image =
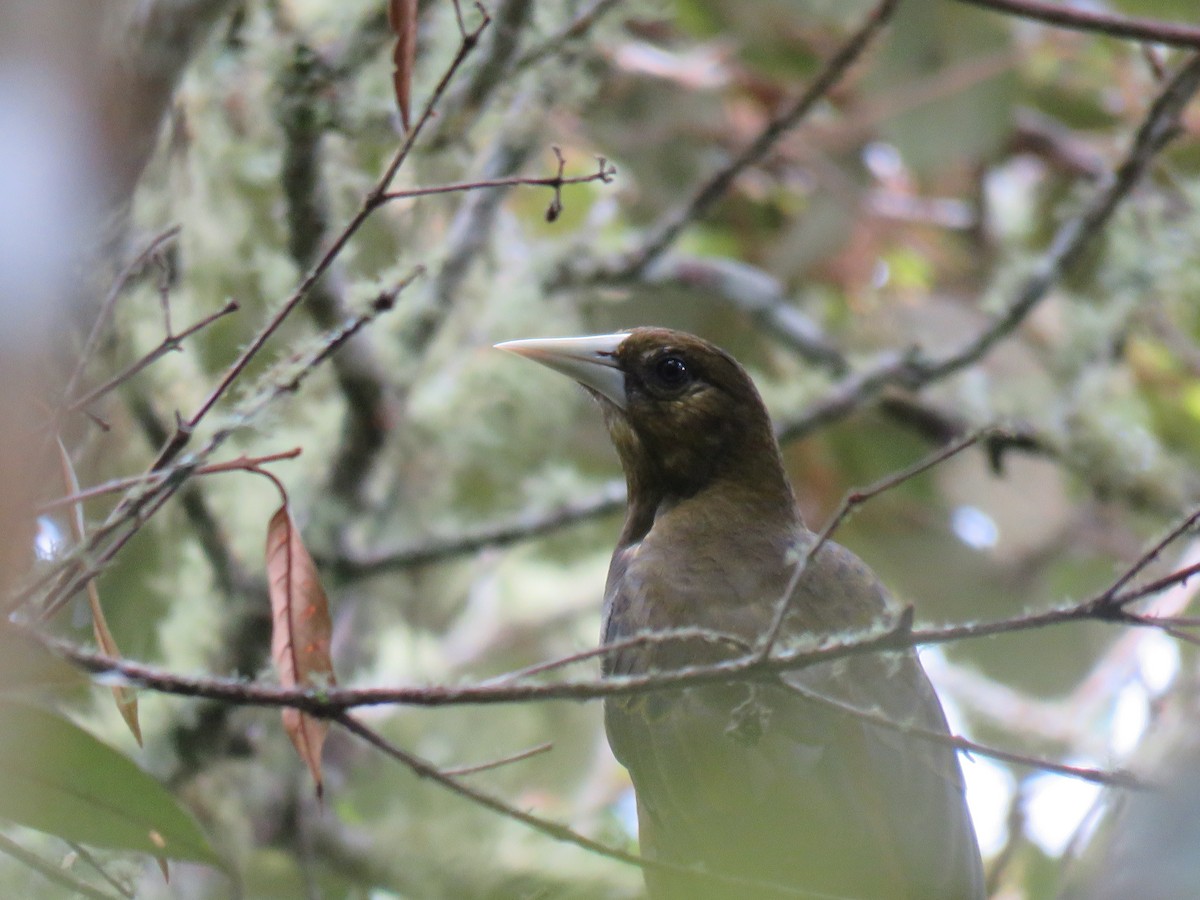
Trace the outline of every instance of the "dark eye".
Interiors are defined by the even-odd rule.
[[[686,363],[677,356],[666,356],[656,362],[654,366],[654,374],[657,381],[662,385],[669,388],[678,388],[688,383],[691,379],[691,373]]]

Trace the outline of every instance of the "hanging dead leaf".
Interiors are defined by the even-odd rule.
[[[166,857],[160,855],[155,857],[156,862],[163,877],[165,883],[170,884],[170,874],[169,863]],[[152,829],[148,832],[147,836],[152,843],[161,849],[166,848],[166,842],[162,835],[156,830]]]
[[[328,686],[334,683],[330,646],[332,627],[328,602],[315,565],[285,504],[272,517],[269,524],[266,547],[266,561],[273,617],[272,655],[281,684],[287,687]],[[319,797],[323,789],[320,766],[323,744],[329,727],[326,721],[294,709],[285,709],[282,714],[285,731],[313,776]]]
[[[94,636],[100,649],[105,655],[120,660],[121,654],[104,615],[95,581],[91,580],[85,585],[93,621]],[[112,685],[111,690],[119,712],[139,745],[144,745],[140,725],[136,692],[132,688],[122,685]],[[80,490],[78,479],[64,444],[58,438],[57,443],[63,482],[68,495],[78,494]],[[83,541],[85,532],[82,502],[72,503],[71,527],[74,539],[77,543]]]
[[[401,117],[402,124],[406,132],[410,129],[410,103],[413,68],[415,63],[417,20],[417,0],[388,0],[387,8],[389,25],[397,38],[393,50],[393,86]]]
[[[87,583],[87,592],[93,620],[93,630],[98,645],[104,654],[115,659],[121,659],[121,654],[108,626],[101,607],[98,591],[93,580]],[[121,685],[113,685],[111,689],[119,712],[139,745],[144,745],[140,725],[136,692],[131,688]]]

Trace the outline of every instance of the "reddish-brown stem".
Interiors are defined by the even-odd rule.
[[[609,183],[617,170],[601,157],[598,171],[586,176],[563,177],[561,171],[557,176],[540,178],[530,177],[517,177],[468,182],[390,192],[385,193],[381,199],[385,202],[442,194],[517,186],[538,186],[552,188],[557,190],[564,186],[598,181]]]
[[[479,38],[491,20],[481,8],[483,19],[476,29],[465,34],[456,54],[429,98],[420,117],[371,191],[367,194],[359,208],[284,303],[223,374],[221,379],[192,415],[181,422],[152,465],[152,470],[162,469],[182,450],[198,424],[224,395],[240,375],[338,257],[345,247],[375,210],[385,202],[388,189],[433,114],[434,109],[457,71],[478,42]]]
[[[140,475],[117,479],[62,497],[41,504],[36,511],[40,514],[100,496],[124,491],[141,483],[158,480],[163,477],[162,473],[145,473]],[[301,448],[297,447],[290,450],[254,457],[243,456],[233,460],[201,466],[194,471],[193,475],[208,475],[225,473],[235,471],[257,471],[261,466],[274,462],[296,458],[301,454]]]

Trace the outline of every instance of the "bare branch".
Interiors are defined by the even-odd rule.
[[[797,126],[842,78],[864,52],[895,11],[899,0],[881,0],[851,37],[829,61],[807,89],[780,114],[771,120],[751,143],[696,190],[685,204],[663,217],[650,231],[649,236],[640,246],[611,268],[602,267],[596,271],[570,274],[566,279],[570,283],[625,280],[640,274],[674,244],[685,229],[703,217],[715,203],[723,197],[740,174],[764,158],[774,147],[783,135]]]
[[[513,684],[506,681],[471,685],[376,688],[330,688],[318,694],[213,678],[195,678],[168,673],[151,666],[106,657],[31,631],[30,637],[93,674],[119,675],[148,688],[185,696],[205,696],[253,705],[275,706],[288,705],[320,715],[361,706],[392,704],[427,706],[524,702],[534,700],[590,700],[689,685],[736,680],[773,680],[777,674],[857,655],[907,649],[921,645],[948,643],[1089,621],[1156,626],[1153,620],[1138,622],[1131,616],[1117,616],[1107,609],[1098,611],[1096,601],[1101,595],[1023,615],[986,622],[916,629],[903,619],[891,628],[849,632],[820,640],[819,645],[792,649],[762,660],[756,651],[708,665],[692,666],[634,676],[614,676],[605,679]],[[695,640],[696,633],[689,630],[634,636],[632,641]],[[742,643],[736,636],[711,633],[711,639]],[[599,653],[607,653],[625,644],[600,648]],[[564,664],[581,658],[575,653]],[[544,663],[540,670],[556,667]]]
[[[621,650],[632,644],[697,639],[696,629],[637,635],[623,641],[476,685],[375,688],[324,688],[319,691],[291,690],[224,679],[187,677],[85,650],[33,631],[28,636],[93,674],[118,675],[129,682],[165,693],[204,697],[238,704],[293,707],[318,716],[337,718],[352,707],[393,704],[433,707],[464,704],[517,703],[554,700],[586,700],[643,693],[652,690],[740,680],[779,684],[779,674],[854,655],[909,649],[920,644],[940,643],[1048,627],[1072,622],[1097,621],[1176,630],[1172,620],[1115,611],[1106,599],[1129,580],[1123,576],[1116,585],[1091,598],[1044,611],[991,622],[915,630],[905,615],[887,629],[848,633],[767,657],[732,636],[703,632],[703,639],[727,644],[742,651],[740,655],[719,662],[633,676],[541,683],[519,680],[588,658]],[[956,748],[1084,779],[1128,786],[1131,782],[1126,774],[1048,763],[1029,756],[980,745],[960,737],[927,734],[884,718],[876,723],[925,738],[944,740]],[[1200,518],[1198,510],[1144,553],[1127,571],[1137,573]],[[876,717],[872,711],[849,708],[846,712],[863,717]],[[838,702],[815,694],[814,699],[840,707]],[[898,481],[894,478],[880,484],[875,493]],[[937,460],[922,462],[915,470],[925,470]]]
[[[475,46],[490,20],[481,6],[482,21],[475,30],[465,35],[425,106],[422,115],[353,216],[301,282],[233,362],[190,418],[178,420],[174,431],[159,452],[149,471],[164,470],[181,453],[199,423],[216,405],[276,331],[331,266],[354,235],[378,207],[401,165],[407,158],[451,80]],[[155,512],[165,504],[196,467],[262,406],[255,398],[234,416],[233,423],[216,430],[205,446],[183,465],[174,467],[166,479],[122,503],[93,534],[55,567],[13,598],[8,609],[17,609],[48,583],[55,582],[41,614],[44,618],[61,608],[80,587],[96,575]],[[269,400],[295,388],[308,371],[383,310],[390,307],[395,295],[381,295],[372,312],[347,325],[344,330],[326,340],[323,350],[310,358],[290,382],[275,385],[262,395]],[[86,565],[79,564],[79,557],[90,557]]]
[[[43,503],[36,509],[39,514],[107,494],[121,492],[145,482],[163,479],[162,473],[148,473],[130,477],[116,479]],[[300,448],[294,448],[290,450],[253,457],[242,456],[234,460],[198,467],[193,474],[200,475],[216,474],[240,470],[249,471],[270,463],[295,458],[300,455]]]
[[[152,468],[161,469],[181,451],[198,424],[224,395],[266,343],[333,264],[345,247],[375,210],[384,202],[384,197],[396,174],[408,157],[449,84],[477,43],[480,36],[489,23],[485,12],[483,20],[476,30],[466,34],[426,104],[421,115],[375,185],[368,193],[357,211],[338,234],[288,298],[248,344],[192,416],[180,423],[171,439],[162,449]]]
[[[1165,22],[1147,18],[1123,16],[1058,2],[1052,3],[1041,0],[957,0],[961,3],[1069,29],[1104,34],[1112,37],[1144,41],[1185,48],[1200,49],[1200,28],[1172,22]]]
[[[540,755],[553,749],[553,742],[546,742],[525,750],[496,759],[477,764],[450,769],[441,769],[442,773],[449,777],[459,777],[489,771]]]
[[[533,510],[520,514],[514,518],[471,533],[445,538],[436,538],[408,546],[385,550],[363,557],[344,557],[324,561],[336,568],[338,576],[344,578],[362,578],[445,560],[491,546],[503,546],[554,532],[576,523],[620,512],[626,499],[624,480],[612,480],[596,492],[550,510]]]
[[[754,651],[726,661],[640,675],[545,683],[488,683],[475,685],[372,688],[325,687],[318,690],[291,689],[227,679],[183,676],[142,664],[104,656],[46,636],[31,633],[31,637],[86,671],[111,677],[118,674],[126,682],[163,693],[212,699],[242,705],[292,708],[340,722],[350,708],[380,705],[409,705],[425,707],[540,702],[555,700],[581,701],[640,694],[655,690],[736,681],[779,684],[779,673],[862,653],[908,649],[916,644],[938,642],[955,629],[916,631],[905,628],[828,643],[817,649],[779,654],[763,662]],[[1065,765],[894,722],[869,711],[847,706],[842,711],[923,739],[941,741],[955,748],[1098,783],[1127,786],[1134,783],[1128,774]],[[1044,627],[1048,619],[1031,615],[991,624],[990,634]],[[1080,621],[1092,618],[1080,604],[1066,621]],[[841,702],[814,693],[809,699],[842,709]],[[663,634],[633,637],[661,641]],[[680,639],[672,632],[667,639]]]
[[[485,109],[497,90],[507,83],[512,66],[535,5],[531,0],[502,0],[495,7],[494,24],[476,60],[476,64],[469,78],[451,93],[443,106],[441,119],[436,123],[432,141],[436,145],[452,134],[461,134],[467,131],[471,121]],[[459,28],[463,26],[457,4],[455,8],[460,17]]]
[[[1112,585],[1097,597],[1094,602],[1098,611],[1120,609],[1145,595],[1139,591],[1122,595],[1121,590],[1141,571],[1159,557],[1165,548],[1196,527],[1197,522],[1200,521],[1200,509],[1185,518],[1168,532],[1115,580]],[[1196,566],[1191,566],[1181,572],[1155,582],[1153,592],[1161,590],[1189,577]]]
[[[280,101],[276,115],[285,136],[281,180],[287,205],[288,248],[299,270],[306,271],[316,263],[330,232],[329,188],[324,167],[324,136],[337,120],[336,101],[331,98],[331,85],[338,72],[307,45],[295,46],[291,60],[280,77]],[[328,491],[352,510],[362,508],[363,491],[398,413],[388,367],[377,344],[363,332],[347,342],[332,361],[337,383],[344,397],[342,434],[327,471]],[[303,307],[321,329],[329,329],[349,315],[344,272],[335,261],[312,288]],[[326,536],[326,543],[339,544],[338,536]]]
[[[161,474],[160,480],[148,480],[145,486],[137,487],[90,536],[62,558],[57,565],[12,599],[9,609],[14,610],[28,602],[53,580],[56,584],[48,593],[40,618],[44,620],[54,614],[90,579],[96,577],[119,551],[141,528],[236,430],[255,418],[268,406],[280,397],[295,392],[303,381],[339,346],[393,305],[397,294],[417,276],[417,272],[390,291],[383,292],[370,308],[347,322],[339,329],[322,337],[309,349],[287,360],[268,376],[262,388],[248,397],[208,439],[205,444],[182,461],[164,469],[151,469],[146,475]]]
[[[94,356],[103,332],[111,318],[116,302],[131,281],[165,245],[175,240],[181,231],[179,225],[173,225],[156,234],[139,253],[118,273],[98,309],[90,331],[65,389],[64,396],[69,397],[74,394],[87,367]]]
[[[1,833],[0,835],[0,852],[17,860],[32,870],[37,872],[51,882],[91,900],[114,900],[113,896],[105,893],[80,880],[75,878],[63,871],[61,867],[43,859]]]
[[[915,390],[946,378],[983,359],[991,349],[1011,334],[1071,269],[1169,141],[1178,133],[1180,116],[1200,86],[1200,55],[1193,55],[1153,102],[1123,162],[1080,212],[1058,229],[1047,251],[1001,315],[960,348],[939,358],[927,357],[916,351],[889,355],[869,369],[854,373],[841,381],[798,418],[781,428],[781,440],[796,439],[831,421],[837,420],[878,396],[887,385],[900,384]]]
[[[928,455],[907,468],[891,474],[865,489],[852,491],[844,497],[837,510],[826,525],[804,548],[793,568],[788,584],[775,604],[775,612],[771,623],[763,636],[757,652],[761,660],[768,660],[779,638],[798,585],[810,562],[830,540],[831,536],[854,509],[876,496],[890,490],[976,444],[994,429],[986,429],[971,434]]]
[[[1028,755],[991,747],[956,735],[917,726],[911,723],[897,721],[868,709],[863,709],[790,683],[784,683],[787,688],[805,698],[874,725],[908,736],[952,747],[962,752],[984,756],[1042,771],[1113,787],[1138,788],[1145,786],[1129,772],[1111,771],[1059,763]]]
[[[1011,333],[1074,265],[1117,208],[1146,173],[1157,156],[1179,132],[1181,114],[1200,87],[1200,53],[1191,56],[1153,102],[1136,135],[1130,150],[1114,173],[1080,212],[1057,231],[1046,254],[1000,318],[968,344],[940,360],[929,360],[914,366],[919,384],[939,380],[981,359],[992,347]]]
[[[184,340],[204,329],[218,320],[239,310],[239,305],[236,300],[230,300],[222,307],[177,334],[168,333],[157,346],[119,373],[77,399],[68,402],[66,412],[77,412],[124,384],[167,353],[180,349]]]
[[[388,192],[383,198],[386,201],[415,198],[433,195],[519,186],[538,186],[551,188],[558,192],[564,186],[596,182],[611,183],[617,169],[601,156],[598,160],[598,170],[588,175],[564,177],[561,167],[557,175],[548,177],[527,177],[519,176],[492,179]]]

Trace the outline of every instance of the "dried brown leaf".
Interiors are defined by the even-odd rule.
[[[388,0],[388,18],[391,29],[396,36],[396,40],[393,50],[393,86],[404,129],[408,131],[410,127],[412,75],[415,62],[417,23],[417,0]]]
[[[161,873],[165,883],[170,884],[170,875],[169,862],[167,858],[162,856],[154,856],[155,860]],[[165,847],[165,842],[162,837],[157,831],[151,830],[149,834],[150,841],[160,847]]]
[[[272,655],[281,684],[286,687],[329,686],[335,683],[330,648],[332,625],[328,602],[315,564],[305,546],[285,504],[270,519],[266,545],[266,561],[273,617]],[[285,709],[282,714],[284,728],[301,758],[307,765],[316,783],[318,796],[323,792],[320,765],[323,744],[329,727],[326,721],[294,709]]]
[[[115,659],[121,659],[121,654],[108,626],[100,602],[98,591],[93,580],[87,583],[87,592],[93,620],[93,630],[98,645],[104,654]],[[138,701],[134,689],[121,685],[113,685],[111,689],[119,712],[139,745],[143,745],[138,710]]]
[[[86,588],[93,621],[93,631],[98,646],[105,655],[120,660],[121,654],[107,623],[100,601],[98,590],[93,579],[87,583]],[[136,692],[131,688],[121,685],[112,685],[111,690],[119,712],[139,745],[143,745]],[[72,495],[80,493],[80,485],[69,455],[60,438],[57,442],[62,477],[67,494]],[[72,504],[72,514],[70,518],[73,536],[76,542],[82,542],[85,534],[85,527],[82,502]]]

